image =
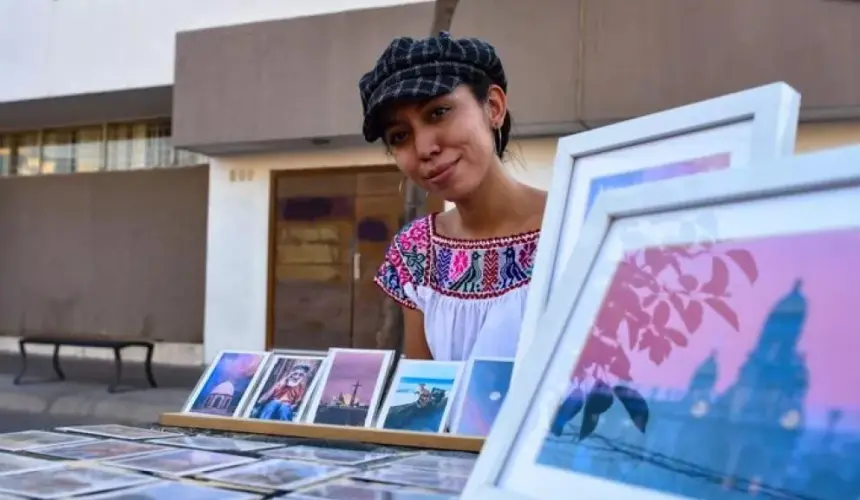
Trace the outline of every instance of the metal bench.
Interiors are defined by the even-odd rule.
[[[67,379],[61,368],[59,354],[61,346],[87,347],[112,349],[114,353],[115,375],[107,390],[111,393],[116,392],[119,387],[122,376],[122,350],[131,347],[142,347],[147,349],[144,365],[147,381],[151,387],[156,389],[157,385],[152,372],[152,359],[154,348],[154,342],[143,340],[113,339],[101,337],[78,335],[64,335],[32,334],[23,336],[19,341],[19,348],[22,364],[19,372],[13,381],[15,385],[20,384],[27,368],[27,352],[26,348],[27,344],[54,345],[52,363],[54,371],[59,380],[63,381]]]

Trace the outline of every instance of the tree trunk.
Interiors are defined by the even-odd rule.
[[[383,325],[377,336],[377,347],[381,349],[394,349],[399,357],[403,347],[404,326],[401,306],[392,300],[386,300],[383,309]],[[410,181],[406,181],[406,187],[403,225],[416,219],[423,215],[426,204],[426,193]],[[430,36],[436,36],[442,31],[449,31],[459,0],[436,0],[433,19],[430,31]]]

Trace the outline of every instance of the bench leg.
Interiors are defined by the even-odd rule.
[[[19,343],[19,348],[21,360],[21,366],[18,373],[13,381],[14,385],[19,385],[26,371],[27,367],[27,356],[26,349],[24,341],[20,340]]]
[[[117,347],[113,347],[115,362],[115,374],[114,381],[109,385],[108,390],[109,393],[115,393],[119,387],[122,375],[122,362],[121,349]]]
[[[52,360],[53,368],[59,380],[63,381],[67,379],[66,378],[64,373],[61,368],[60,363],[59,353],[60,349],[60,344],[55,344],[54,348]]]
[[[153,355],[154,347],[150,345],[151,346],[147,346],[147,351],[144,364],[146,376],[149,383],[152,388],[157,388],[157,384],[154,377],[152,370],[152,359]]]

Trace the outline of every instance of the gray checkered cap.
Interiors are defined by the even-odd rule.
[[[459,85],[479,82],[487,78],[507,91],[507,83],[503,67],[494,47],[487,42],[474,38],[453,39],[446,31],[437,36],[418,40],[408,37],[400,37],[393,40],[380,57],[373,69],[360,78],[359,87],[364,114],[363,133],[367,142],[375,142],[382,134],[377,118],[378,111],[388,103],[402,99],[429,99],[451,92]]]

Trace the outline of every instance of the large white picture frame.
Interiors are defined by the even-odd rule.
[[[820,322],[851,320],[846,311],[860,298],[851,269],[860,273],[860,171],[860,146],[784,158],[755,168],[719,172],[614,191],[601,197],[588,219],[562,278],[566,292],[552,297],[540,325],[543,338],[528,352],[523,369],[514,381],[462,497],[466,500],[546,500],[567,498],[661,500],[715,497],[713,491],[683,494],[652,489],[630,483],[631,469],[625,469],[623,447],[630,436],[639,436],[640,457],[669,457],[658,452],[663,438],[650,435],[660,418],[694,422],[706,415],[737,415],[735,406],[725,414],[717,412],[720,399],[736,386],[750,364],[776,355],[789,357],[770,360],[784,371],[803,364],[802,377],[780,372],[780,378],[804,396],[798,400],[782,400],[782,392],[746,393],[744,401],[769,401],[765,406],[782,408],[766,426],[756,419],[753,431],[727,436],[735,417],[714,417],[722,428],[674,433],[673,443],[688,441],[696,448],[687,450],[687,463],[708,460],[719,446],[781,433],[833,427],[834,405],[808,402],[814,384],[846,394],[856,394],[853,383],[860,376],[851,363],[837,362],[838,353],[860,351],[860,340],[850,328]],[[564,402],[570,400],[576,372],[588,365],[595,339],[607,339],[597,326],[608,307],[604,301],[633,251],[647,259],[647,250],[680,249],[690,255],[690,248],[704,250],[706,275],[698,282],[719,290],[707,292],[723,300],[705,301],[704,320],[710,322],[685,342],[672,342],[672,351],[651,359],[652,351],[637,351],[628,358],[629,385],[649,397],[651,420],[616,394],[610,409],[592,410],[606,422],[626,422],[630,425],[585,428],[586,407],[564,426],[581,437],[569,445],[549,437]],[[792,458],[776,436],[766,438],[774,441],[731,452],[768,468],[771,460]],[[656,404],[685,401],[702,373],[712,384],[704,399],[691,399],[681,413],[657,412]],[[746,476],[718,476],[708,484],[764,488],[748,470]],[[594,473],[598,457],[601,464],[619,465],[618,474]],[[671,327],[687,323],[682,313],[672,312]],[[594,436],[613,447],[587,449]],[[626,340],[618,328],[616,349],[626,349]],[[763,459],[752,452],[773,449],[773,455]],[[789,467],[776,469],[786,485]],[[557,458],[563,446],[576,457]],[[668,382],[655,382],[655,373],[668,374]],[[663,322],[652,311],[649,328]],[[858,494],[842,490],[835,497],[852,498]],[[741,309],[731,314],[720,301]],[[662,468],[678,476],[686,474],[670,467]],[[828,309],[832,304],[845,310],[840,314]],[[698,471],[714,471],[698,462]],[[629,238],[635,232],[645,239]],[[774,334],[768,325],[779,325]]]
[[[768,161],[793,153],[796,137],[800,105],[800,94],[786,83],[775,83],[676,108],[561,138],[558,143],[552,178],[524,315],[519,337],[516,360],[522,360],[534,339],[538,322],[578,238],[584,219],[598,192],[604,189],[627,186],[717,169],[741,167]],[[521,363],[515,363],[515,374]]]

